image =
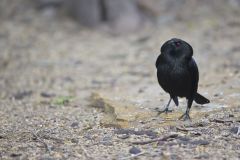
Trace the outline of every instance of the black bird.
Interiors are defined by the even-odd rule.
[[[180,118],[185,120],[190,119],[189,112],[192,105],[193,100],[199,104],[205,104],[210,102],[208,99],[197,93],[199,76],[198,68],[196,63],[194,59],[192,58],[193,54],[193,50],[190,44],[180,39],[174,38],[167,41],[162,45],[161,49],[161,53],[158,57],[156,61],[157,75],[158,81],[160,85],[166,92],[170,94],[170,99],[166,107],[163,111],[159,111],[159,114],[165,112],[169,112],[170,110],[168,108],[172,98],[175,103],[178,107],[178,97],[185,97],[187,100],[187,107],[186,111]]]

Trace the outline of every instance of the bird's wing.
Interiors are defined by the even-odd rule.
[[[161,60],[161,55],[159,55],[157,59],[155,65],[156,67],[156,69]]]
[[[192,58],[189,62],[188,67],[189,72],[190,72],[191,78],[192,88],[191,86],[192,90],[192,94],[194,97],[197,92],[198,86],[199,74],[197,65],[194,59]]]
[[[197,92],[198,85],[199,75],[198,68],[196,63],[194,59],[192,58],[190,62],[189,63],[189,69],[192,79],[192,95],[195,97],[193,97],[195,102],[199,104],[205,104],[210,102],[209,100],[198,93]]]

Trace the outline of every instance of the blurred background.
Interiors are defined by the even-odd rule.
[[[85,27],[98,28],[104,26],[108,27],[115,32],[135,31],[138,29],[142,28],[149,23],[156,25],[165,25],[171,22],[178,21],[189,21],[195,19],[201,20],[205,18],[209,18],[215,16],[220,17],[226,14],[229,10],[237,12],[239,9],[239,0],[219,0],[221,1],[214,0],[210,2],[203,0],[198,1],[196,0],[151,0],[147,1],[141,0],[124,0],[120,1],[114,0],[45,0],[25,0],[13,1],[1,0],[1,19],[18,20],[27,23],[29,23],[35,19],[35,17],[40,17],[50,21],[62,21],[63,23],[70,18],[74,21]]]
[[[163,119],[153,120],[148,116],[154,114],[154,108],[163,107],[169,96],[159,87],[156,76],[155,61],[160,52],[160,47],[165,41],[174,37],[184,39],[192,45],[194,50],[194,55],[200,71],[199,92],[211,100],[211,104],[203,108],[194,104],[191,114],[197,119],[201,119],[205,113],[205,119],[209,119],[207,112],[219,109],[223,112],[222,116],[226,116],[223,108],[233,108],[239,106],[240,90],[240,61],[240,0],[99,0],[0,0],[0,127],[0,157],[8,159],[10,157],[33,158],[42,159],[50,157],[59,158],[83,158],[96,157],[111,159],[129,156],[129,144],[119,140],[112,129],[103,128],[111,126],[123,128],[131,125],[135,128],[150,129],[159,134],[171,132],[171,128],[162,128],[158,126]],[[216,159],[235,159],[239,158],[239,153],[228,150],[240,146],[234,139],[224,137],[220,140],[215,141],[212,134],[219,134],[220,128],[207,129],[211,134],[207,134],[201,133],[214,146],[207,146],[207,158],[216,157]],[[113,110],[120,113],[107,112],[107,114],[89,106],[94,104],[91,95],[101,99],[102,108],[106,107],[104,97],[113,100]],[[183,159],[192,159],[203,152],[193,147],[188,150],[174,149],[168,155],[174,154]],[[51,154],[46,152],[41,142],[35,140],[37,136],[53,147]],[[149,156],[163,156],[163,153],[150,147]],[[232,117],[239,117],[239,111],[235,110],[231,112]],[[180,100],[180,106],[185,106],[185,100]],[[87,154],[78,144],[88,149]],[[175,108],[184,112],[185,107]],[[234,125],[222,127],[227,130]],[[123,111],[119,105],[128,108]],[[168,145],[161,146],[168,151]],[[134,112],[135,118],[128,114]],[[97,141],[101,146],[93,145]],[[49,135],[56,138],[54,140],[48,137]],[[105,116],[108,120],[102,120]],[[228,140],[225,144],[224,138]],[[219,150],[221,154],[216,154]]]

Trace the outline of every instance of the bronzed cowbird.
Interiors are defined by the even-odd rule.
[[[196,63],[192,56],[193,56],[193,49],[190,44],[180,39],[174,38],[167,41],[162,45],[161,49],[161,53],[158,57],[156,61],[157,74],[158,82],[165,92],[169,93],[170,99],[166,107],[163,111],[159,111],[159,114],[165,112],[169,112],[170,110],[168,108],[172,98],[175,103],[178,107],[178,97],[185,97],[187,100],[187,107],[186,112],[178,119],[190,120],[189,112],[192,105],[193,100],[199,104],[205,104],[210,102],[208,99],[197,93],[199,76],[198,68]]]

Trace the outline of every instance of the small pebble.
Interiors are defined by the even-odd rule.
[[[192,135],[197,136],[201,136],[202,134],[201,133],[196,131],[193,131],[189,133]]]
[[[138,148],[134,146],[129,150],[129,153],[133,154],[137,154],[141,152],[142,151]]]
[[[107,136],[103,137],[103,138],[100,143],[104,145],[109,146],[113,145],[112,141],[112,137],[108,136]]]
[[[79,123],[77,122],[73,122],[71,125],[71,127],[75,128],[78,127]]]
[[[172,154],[171,156],[170,154],[170,159],[175,160],[181,160],[181,158],[176,154]]]
[[[238,127],[234,127],[230,129],[230,132],[234,134],[237,134],[238,132]]]
[[[46,92],[42,92],[40,95],[45,98],[50,98],[55,96],[55,94],[48,93]]]
[[[28,96],[31,96],[33,92],[31,91],[21,91],[23,92],[19,92],[13,95],[13,96],[16,100],[20,100]]]
[[[130,137],[128,134],[124,134],[122,135],[118,135],[117,137],[121,139],[126,139]]]
[[[195,159],[208,159],[209,157],[209,155],[207,154],[202,154],[197,156],[196,155]]]
[[[191,144],[196,145],[208,145],[209,143],[209,141],[203,140],[195,140],[197,141],[192,141]]]
[[[181,136],[179,136],[178,139],[182,141],[190,141],[190,138],[185,137]]]
[[[76,144],[80,141],[76,138],[72,138],[71,141],[72,143],[76,143]]]
[[[14,157],[18,157],[22,155],[21,153],[13,153],[9,156]]]

